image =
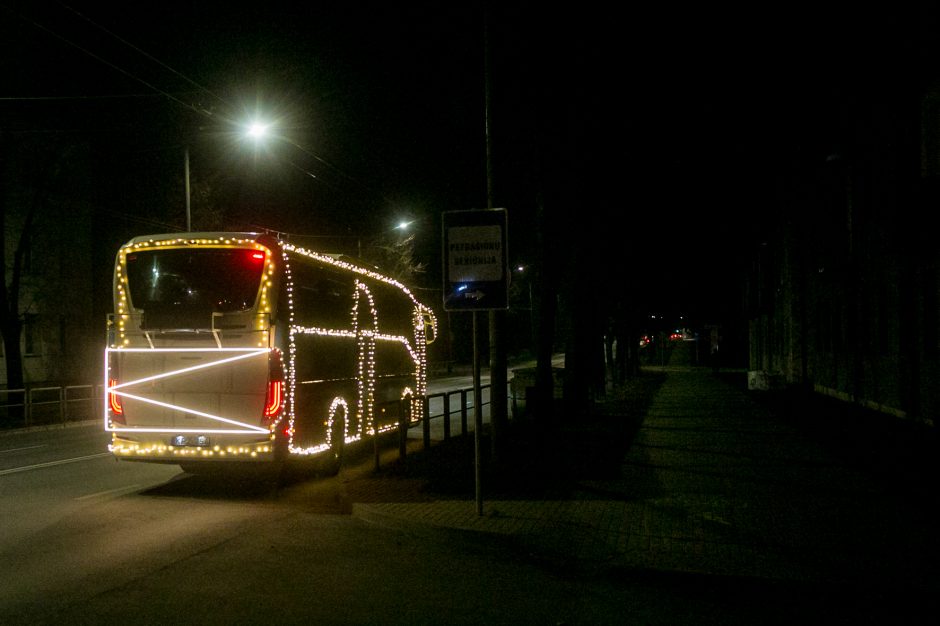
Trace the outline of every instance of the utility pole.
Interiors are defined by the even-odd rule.
[[[499,462],[504,455],[504,447],[508,419],[507,410],[507,390],[508,386],[507,357],[504,332],[505,310],[489,310],[490,380],[491,406],[490,410],[492,430],[492,451],[494,458]],[[489,37],[489,15],[484,8],[484,49],[486,165],[487,191],[487,209],[494,209],[492,154],[492,142],[490,129],[491,111],[491,71]]]
[[[189,148],[187,144],[184,149],[185,190],[186,223],[186,232],[191,232],[191,200],[190,177]]]

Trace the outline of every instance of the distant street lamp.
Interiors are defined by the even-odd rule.
[[[530,331],[530,338],[532,349],[535,350],[537,346],[537,321],[535,316],[536,312],[533,306],[533,277],[529,266],[519,263],[515,269],[521,279],[525,279],[528,299],[528,311]]]

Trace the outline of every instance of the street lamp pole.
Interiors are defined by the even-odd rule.
[[[188,143],[184,145],[184,169],[185,191],[186,232],[192,232],[191,205],[190,155],[189,145]],[[268,134],[269,128],[268,124],[256,121],[248,126],[244,134],[256,142],[262,141]]]
[[[184,159],[185,181],[186,225],[186,232],[191,232],[191,199],[190,176],[189,153],[189,148],[187,144],[184,148]]]
[[[505,311],[492,309],[488,312],[489,318],[489,330],[491,398],[492,455],[498,463],[505,460],[505,441],[508,424],[507,396],[508,378],[508,370],[505,325],[506,316]],[[484,14],[484,118],[486,173],[487,205],[491,210],[494,206],[494,190],[492,148],[492,140],[490,130],[491,106],[491,85],[489,35],[489,16]]]

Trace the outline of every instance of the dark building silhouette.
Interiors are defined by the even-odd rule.
[[[933,223],[940,198],[940,90],[923,79],[916,62],[931,46],[921,40],[920,46],[902,47],[886,67],[844,78],[800,118],[792,140],[773,163],[777,186],[773,196],[762,199],[763,217],[751,244],[751,261],[746,284],[746,307],[749,324],[749,385],[754,388],[798,385],[896,416],[932,424],[940,399],[938,395],[938,254]]]

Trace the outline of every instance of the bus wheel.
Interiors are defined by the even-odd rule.
[[[330,433],[330,448],[326,465],[326,474],[333,476],[337,474],[340,470],[345,452],[345,413],[342,411],[337,411],[333,418]]]
[[[206,468],[203,466],[201,466],[197,463],[180,463],[179,466],[182,471],[189,474],[197,474],[204,473]]]

